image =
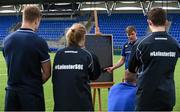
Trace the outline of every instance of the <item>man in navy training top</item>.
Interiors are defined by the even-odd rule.
[[[112,71],[120,67],[125,64],[125,70],[129,69],[128,68],[128,62],[129,56],[131,52],[132,47],[136,41],[137,39],[136,34],[136,30],[134,26],[129,26],[126,28],[126,32],[128,39],[128,40],[123,46],[121,54],[121,58],[116,64],[111,67],[108,67],[104,69],[108,71],[106,72],[112,73]]]
[[[141,69],[138,74],[137,85],[138,88],[136,96],[136,105],[135,110],[138,111],[172,111],[175,104],[175,91],[174,76],[174,72],[177,60],[180,55],[180,48],[176,40],[169,35],[166,31],[167,21],[167,15],[165,11],[161,8],[154,8],[149,11],[147,16],[148,18],[148,24],[152,32],[152,34],[142,39],[135,43],[132,49],[132,51],[129,62],[129,68],[128,70],[132,73],[137,73],[138,68],[142,68]]]
[[[41,18],[41,14],[40,9],[34,6],[27,6],[23,11],[23,16],[22,25],[20,29],[9,35],[5,38],[3,44],[4,44],[3,53],[4,57],[6,61],[8,72],[8,78],[6,90],[5,105],[5,111],[33,110],[44,111],[45,109],[44,97],[43,88],[43,83],[45,83],[49,78],[51,74],[51,70],[50,57],[48,53],[48,47],[46,42],[35,33],[39,26]]]
[[[128,74],[127,72],[125,73],[124,82],[117,84],[112,86],[109,92],[108,101],[108,111],[134,111],[135,107],[135,98],[137,89],[136,86],[136,76],[133,74]]]

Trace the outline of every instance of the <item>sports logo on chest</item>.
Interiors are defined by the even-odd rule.
[[[125,48],[128,48],[130,46],[126,45],[125,44]]]
[[[131,52],[131,50],[129,50],[125,51],[126,54],[130,54]]]
[[[127,45],[129,44],[125,45],[125,52],[126,54],[130,54],[131,52],[131,47],[132,49],[131,45]]]

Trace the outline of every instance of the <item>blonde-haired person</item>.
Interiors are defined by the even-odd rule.
[[[4,56],[7,64],[8,74],[8,80],[6,89],[5,106],[5,111],[44,111],[45,109],[45,105],[43,87],[43,83],[45,83],[49,78],[51,74],[51,70],[50,57],[48,53],[48,46],[45,40],[37,36],[36,32],[39,26],[41,18],[41,13],[39,8],[35,6],[27,6],[23,11],[22,23],[21,28],[7,36],[4,40],[3,45],[4,43],[3,54]]]
[[[92,101],[90,85],[90,80],[94,80],[98,78],[100,74],[100,67],[99,62],[96,56],[86,50],[85,49],[85,39],[86,29],[82,24],[76,23],[71,26],[71,27],[67,32],[66,36],[67,42],[67,47],[58,51],[55,56],[53,67],[53,71],[52,80],[53,85],[54,105],[54,109],[55,111],[60,110],[67,111],[71,110],[76,111],[90,111],[94,110],[93,108]]]

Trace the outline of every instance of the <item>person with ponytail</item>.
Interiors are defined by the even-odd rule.
[[[54,111],[94,111],[92,101],[90,84],[90,80],[95,80],[99,77],[100,73],[100,65],[97,56],[91,53],[85,49],[85,39],[86,29],[82,24],[76,23],[69,28],[69,29],[66,34],[67,46],[66,48],[60,50],[56,53],[53,65],[53,70],[52,81],[53,85],[54,107]]]

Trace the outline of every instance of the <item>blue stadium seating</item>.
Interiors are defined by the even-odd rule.
[[[16,23],[17,19],[17,17],[15,16],[0,16],[0,40],[2,40],[7,34],[8,36],[9,29],[12,25],[12,24]]]
[[[38,34],[42,37],[47,40],[57,40],[64,35],[65,31],[65,29],[69,27],[74,23],[77,21],[75,20],[43,20],[40,25],[38,32]]]
[[[113,38],[114,48],[117,49],[122,48],[122,45],[127,41],[127,37],[125,31],[125,30],[128,25],[132,25],[136,27],[137,31],[137,36],[140,38],[146,34],[147,30],[147,26],[146,17],[141,14],[113,14],[110,16],[109,16],[106,14],[100,14],[99,16],[98,14],[99,24],[100,32],[102,32],[104,34],[113,34]],[[91,33],[94,33],[94,27],[91,31]]]
[[[119,49],[123,47],[121,46],[127,41],[127,37],[125,32],[125,28],[129,25],[131,25],[135,26],[137,30],[137,35],[139,39],[147,34],[147,24],[146,17],[142,14],[129,13],[127,14],[117,14],[117,13],[110,16],[109,16],[106,14],[100,14],[98,15],[100,31],[101,32],[105,34],[112,34],[113,36],[113,44],[115,49]],[[76,18],[78,19],[68,20],[42,20],[40,27],[37,33],[42,37],[47,40],[57,40],[65,34],[65,29],[69,27],[74,23],[79,21],[86,20],[88,19],[88,15],[81,17]],[[14,16],[0,16],[0,40],[4,40],[2,39],[7,35],[8,35],[10,27],[14,24],[15,24],[21,20],[20,17]],[[169,30],[169,32],[180,44],[180,15],[178,14],[168,14],[168,17],[171,22],[171,26]],[[94,33],[94,26],[89,33]]]
[[[170,35],[172,35],[180,44],[180,18],[179,20],[180,16],[179,14],[171,14],[168,16],[172,18],[170,18],[171,20],[169,21],[172,21],[171,26],[169,31]]]

